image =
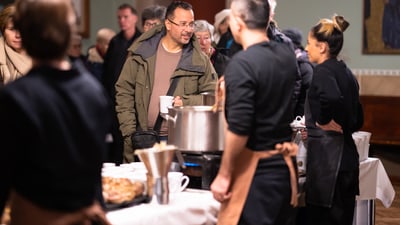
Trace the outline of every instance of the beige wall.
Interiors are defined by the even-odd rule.
[[[287,0],[277,0],[276,18],[280,28],[298,27],[303,31],[305,38],[310,28],[310,27],[317,23],[319,19],[328,17],[329,18],[335,13],[343,15],[350,22],[350,26],[345,32],[345,44],[342,52],[345,60],[351,68],[356,69],[366,68],[371,69],[399,69],[400,55],[366,55],[362,54],[363,14],[363,0],[353,1],[355,0],[337,0],[333,1],[329,0],[321,0],[317,1],[313,0],[303,0],[299,1]],[[380,38],[378,33],[376,38]],[[306,40],[302,41],[305,45]]]
[[[360,87],[360,95],[377,96],[391,96],[400,97],[400,76],[398,75],[398,71],[388,70],[383,73],[378,73],[370,74],[360,73],[355,75],[357,79]]]

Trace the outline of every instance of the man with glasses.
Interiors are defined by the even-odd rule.
[[[174,1],[167,7],[166,18],[163,26],[159,26],[146,32],[128,49],[129,54],[116,85],[116,109],[121,131],[124,138],[124,162],[130,162],[134,160],[131,136],[139,127],[143,130],[153,129],[159,113],[159,96],[166,94],[172,81],[178,79],[176,88],[172,95],[174,96],[174,106],[198,105],[202,104],[201,92],[214,92],[217,75],[210,61],[202,51],[194,36],[194,13],[190,4],[182,1]],[[164,121],[158,134],[162,136],[167,136],[167,127]]]

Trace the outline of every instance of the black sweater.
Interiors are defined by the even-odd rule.
[[[106,150],[105,137],[110,125],[110,117],[108,97],[98,81],[84,70],[81,65],[78,69],[63,71],[48,67],[35,68],[24,77],[4,87],[0,92],[0,140],[1,146],[0,169],[0,213],[2,211],[10,189],[14,190],[35,204],[48,209],[67,211],[73,211],[92,204],[95,199],[101,201],[101,171],[103,156]]]
[[[335,59],[329,59],[314,68],[313,77],[308,93],[308,101],[310,105],[310,114],[306,119],[306,124],[308,128],[315,128],[316,122],[323,125],[329,123],[332,119],[342,126],[344,133],[348,135],[361,128],[363,121],[361,105],[359,99],[359,87],[357,82],[352,73],[343,62]]]

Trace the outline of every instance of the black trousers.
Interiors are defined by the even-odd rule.
[[[307,217],[307,225],[352,225],[354,213],[356,192],[358,192],[358,181],[359,171],[340,171],[337,178],[334,194],[333,200],[332,207],[325,207],[309,204],[306,205]]]
[[[277,155],[267,159],[261,159],[259,163],[250,188],[238,225],[295,225],[295,220],[296,208],[290,205],[291,196],[290,175],[288,167],[283,159],[282,155]]]
[[[114,109],[113,111],[113,118],[111,127],[110,132],[113,138],[113,142],[108,144],[108,151],[106,157],[106,162],[113,162],[117,164],[118,165],[122,163],[123,161],[123,137],[121,132],[119,128],[119,122]]]

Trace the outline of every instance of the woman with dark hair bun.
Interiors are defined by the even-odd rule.
[[[312,81],[308,93],[305,105],[305,111],[306,125],[308,133],[306,187],[306,201],[308,224],[314,225],[351,225],[353,220],[355,202],[355,198],[359,191],[358,181],[359,171],[359,158],[355,144],[352,138],[352,133],[360,129],[363,124],[363,112],[359,97],[359,86],[353,74],[343,61],[337,59],[343,45],[343,33],[350,24],[341,16],[335,15],[332,19],[322,19],[309,31],[306,49],[309,55],[310,62],[317,64],[314,69]]]

